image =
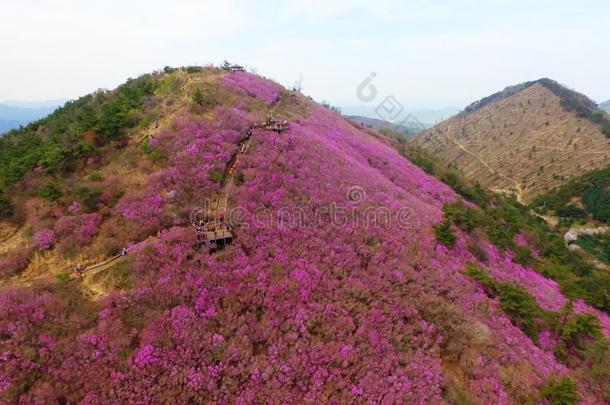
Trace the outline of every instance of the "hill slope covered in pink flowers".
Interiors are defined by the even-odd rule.
[[[191,74],[180,71],[152,77],[157,89],[141,107],[144,118],[158,116],[162,123],[155,136],[138,145],[135,127],[117,146],[101,146],[101,155],[89,158],[62,180],[52,177],[64,191],[60,198],[45,203],[39,194],[20,196],[22,221],[29,230],[24,242],[0,258],[5,280],[0,292],[0,403],[63,403],[100,404],[119,403],[419,403],[550,403],[564,396],[575,402],[598,404],[608,400],[607,346],[610,324],[607,314],[579,300],[570,301],[555,282],[516,260],[513,252],[495,247],[486,236],[449,224],[452,243],[443,243],[441,227],[449,205],[463,200],[451,188],[402,157],[392,140],[361,128],[299,94],[291,96],[279,85],[248,73],[222,73],[214,69]],[[188,214],[220,189],[221,179],[251,124],[264,120],[270,107],[278,118],[290,120],[290,131],[280,134],[256,129],[246,152],[240,157],[239,175],[229,194],[236,241],[217,253],[198,248]],[[60,266],[89,258],[109,257],[120,246],[129,246],[129,255],[119,265],[97,275],[104,293],[93,296],[85,283],[74,279]],[[51,175],[34,170],[20,182],[43,188]],[[99,191],[90,206],[70,185],[76,182]],[[586,345],[599,347],[598,359],[583,355]],[[195,87],[204,91],[203,103],[190,102]],[[530,305],[531,322],[524,321],[522,305]],[[527,238],[520,236],[519,244],[529,249]],[[479,208],[467,201],[463,204],[475,212]]]

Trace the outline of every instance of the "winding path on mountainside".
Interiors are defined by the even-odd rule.
[[[522,188],[522,184],[516,180],[504,174],[497,171],[491,167],[488,163],[475,153],[468,149],[450,134],[451,132],[451,126],[449,126],[446,132],[446,137],[459,148],[468,154],[475,158],[486,168],[493,174],[503,178],[515,184],[517,201],[525,205],[525,203],[522,198],[523,189]],[[510,190],[495,188],[491,188],[492,191],[499,193],[508,193],[512,194],[513,192]]]
[[[254,124],[250,126],[246,135],[238,145],[237,153],[227,166],[224,178],[218,193],[214,214],[224,213],[228,209],[230,190],[233,184],[238,165],[240,160],[240,156],[248,151],[254,131],[258,129],[268,130],[270,125],[266,124]],[[92,277],[113,267],[124,259],[125,255],[119,254],[101,262],[86,267],[82,275],[83,279],[89,289],[97,295],[102,295],[104,292],[100,286],[95,284],[90,281]],[[271,107],[269,114],[272,115],[278,102]],[[152,138],[152,136],[145,135],[143,140]],[[154,237],[148,239],[155,239]]]
[[[227,166],[224,178],[220,188],[216,195],[215,214],[226,211],[229,205],[230,190],[234,181],[241,155],[246,153],[250,146],[252,136],[257,129],[268,130],[282,133],[276,129],[284,125],[279,123],[269,124],[268,120],[266,123],[253,124],[249,129],[245,137],[239,142],[238,146],[237,153]],[[87,265],[87,260],[80,262],[85,265],[84,270],[81,274],[80,279],[87,288],[96,295],[102,295],[106,292],[101,285],[92,281],[94,276],[107,270],[126,260],[126,252],[106,259],[99,262]],[[144,133],[135,139],[138,145],[155,138],[155,134],[160,129],[168,126],[169,118],[164,117],[157,120],[144,129]],[[0,238],[0,247],[11,241],[23,229],[23,225],[12,230],[7,234]],[[268,115],[273,116],[281,99],[279,98],[269,106]],[[74,266],[63,268],[62,272],[69,273],[74,273]],[[20,282],[28,284],[34,282],[35,278],[30,278],[26,279],[21,279]],[[149,237],[148,240],[155,239],[157,237]]]
[[[476,158],[478,161],[492,173],[508,180],[514,183],[517,190],[516,195],[517,201],[525,206],[527,206],[522,197],[522,184],[510,177],[498,172],[489,166],[480,156],[466,148],[466,146],[471,146],[477,144],[462,144],[450,135],[451,126],[449,126],[446,134],[448,139],[465,152]],[[529,212],[542,219],[552,227],[554,226],[554,219],[537,213],[533,210]],[[513,195],[514,191],[505,189],[495,188],[490,188],[490,190],[497,193]],[[540,184],[545,185],[551,183],[552,180]],[[607,153],[605,152],[594,152],[597,153]],[[546,149],[554,149],[549,147]],[[492,144],[491,142],[486,144]],[[485,145],[484,143],[479,145]],[[509,143],[504,145],[510,145]],[[518,145],[517,143],[512,145]],[[559,150],[561,149],[557,148],[555,149]],[[501,145],[501,143],[496,143]]]
[[[239,162],[239,156],[247,151],[249,147],[251,140],[251,134],[245,140],[238,145],[238,152],[234,160],[228,165],[229,169],[224,179],[220,189],[218,193],[216,208],[216,214],[226,212],[228,207],[228,203],[230,191],[234,181],[236,170],[238,166]]]
[[[578,154],[608,154],[608,151],[584,150],[573,150],[561,148],[551,147],[532,144],[509,143],[493,142],[484,142],[478,143],[474,142],[472,143],[466,143],[461,145],[465,147],[470,146],[487,146],[492,145],[510,147],[517,147],[532,148],[550,150],[554,151],[571,153]]]
[[[223,183],[217,196],[216,213],[225,212],[228,205],[228,199],[231,186],[234,180],[234,176],[235,170],[229,170],[228,173],[225,177]],[[101,262],[86,267],[82,277],[86,280],[100,273],[113,267],[124,259],[125,255],[119,254]],[[244,152],[248,148],[251,137],[249,136],[245,141],[239,144],[238,155],[244,146]],[[229,168],[236,168],[236,162],[239,160],[235,159],[229,166]]]
[[[124,258],[124,255],[119,254],[108,259],[90,266],[86,268],[84,275],[89,276],[93,276],[117,264],[120,259]]]

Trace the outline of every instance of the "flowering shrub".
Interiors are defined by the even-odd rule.
[[[527,240],[524,234],[522,233],[518,233],[515,237],[515,244],[519,247],[526,247],[528,243],[527,244]]]
[[[214,124],[179,117],[174,128],[161,131],[153,148],[162,148],[167,157],[157,172],[150,174],[141,190],[130,191],[117,203],[115,221],[160,228],[157,237],[131,244],[128,259],[133,275],[133,289],[112,293],[86,310],[90,317],[65,313],[64,308],[81,308],[55,291],[37,295],[25,290],[0,292],[0,326],[0,355],[7,359],[0,362],[0,399],[7,402],[48,403],[63,397],[65,402],[100,403],[422,403],[450,402],[448,391],[477,403],[543,402],[539,390],[552,378],[573,377],[581,397],[586,390],[591,403],[603,403],[602,393],[553,356],[554,334],[541,334],[537,345],[507,317],[499,300],[488,296],[477,282],[462,273],[466,264],[477,260],[468,250],[469,236],[457,229],[450,247],[436,241],[433,225],[443,222],[443,206],[458,198],[451,189],[401,157],[388,145],[349,125],[328,109],[311,104],[307,117],[291,123],[290,131],[281,135],[256,130],[248,152],[241,157],[240,167],[246,182],[231,189],[231,204],[241,207],[235,243],[215,254],[196,249],[195,233],[179,212],[197,206],[220,187],[208,178],[212,169],[224,172],[252,118],[240,109],[218,107]],[[545,308],[554,309],[566,299],[549,281],[482,242],[490,277],[521,284]],[[248,74],[231,74],[222,79],[249,88],[264,88],[269,83]],[[368,211],[384,206],[393,220],[364,227]],[[344,224],[333,223],[330,215],[317,215],[333,204],[349,213]],[[63,235],[77,219],[58,220],[56,232]],[[281,222],[287,212],[301,212],[298,223]],[[356,202],[345,194],[356,185],[363,192]],[[272,100],[261,91],[256,98]]]
[[[30,262],[32,255],[32,248],[28,246],[22,246],[15,249],[0,258],[0,276],[4,277],[11,276],[24,270],[25,270]]]
[[[247,72],[236,72],[224,76],[222,80],[224,84],[235,89],[244,91],[250,96],[260,100],[268,104],[270,104],[277,100],[280,90],[280,86],[274,82],[258,77],[257,76]]]
[[[70,213],[75,214],[81,211],[82,208],[79,202],[78,201],[74,201],[69,205],[68,210]]]
[[[154,195],[145,197],[126,198],[120,201],[116,209],[125,219],[136,221],[142,225],[147,226],[153,226],[161,223],[159,222],[163,217],[163,197],[159,195]]]
[[[37,338],[31,334],[36,327],[41,324],[45,317],[44,305],[52,298],[48,295],[38,296],[31,292],[11,290],[4,290],[0,296],[0,308],[2,308],[0,322],[0,330],[5,337],[3,341],[0,366],[2,371],[0,379],[0,396],[4,392],[11,389],[14,384],[23,381],[24,377],[35,372],[40,368],[26,352],[29,348],[26,344]],[[11,311],[11,317],[8,316],[8,311]]]
[[[97,235],[101,221],[101,215],[94,213],[74,216],[63,216],[59,218],[55,225],[55,233],[57,237],[65,240],[69,240],[71,244],[74,244],[81,247],[89,244],[93,239]]]
[[[201,206],[204,198],[219,189],[219,183],[210,178],[210,173],[217,171],[223,174],[232,156],[237,152],[237,144],[243,131],[249,126],[248,116],[240,110],[219,108],[215,111],[221,124],[214,127],[204,121],[191,121],[180,117],[177,123],[178,131],[166,130],[159,135],[157,144],[152,146],[169,152],[170,157],[168,166],[150,175],[142,192],[135,194],[129,194],[122,198],[115,209],[126,219],[134,221],[146,227],[159,227],[169,221],[167,213],[177,202],[187,207]]]
[[[54,231],[48,228],[44,228],[39,231],[34,235],[33,240],[34,244],[41,250],[46,250],[50,249],[54,246],[56,239]]]

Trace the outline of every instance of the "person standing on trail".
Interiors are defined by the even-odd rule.
[[[127,248],[122,248],[120,255],[121,256],[125,256],[129,253],[128,252]]]
[[[75,271],[77,278],[82,281],[84,277],[84,273],[85,269],[81,264],[77,264]]]

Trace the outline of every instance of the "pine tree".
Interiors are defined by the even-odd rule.
[[[195,103],[200,106],[203,106],[205,99],[204,101],[204,97],[200,89],[196,89],[192,97],[194,103]]]

